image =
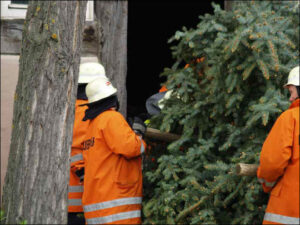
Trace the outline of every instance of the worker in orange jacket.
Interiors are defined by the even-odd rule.
[[[141,155],[145,152],[146,146],[142,138],[146,128],[143,121],[135,119],[131,128],[128,124],[123,116],[117,111],[118,107],[118,102],[116,94],[117,90],[113,86],[107,78],[99,78],[87,84],[86,91],[89,103],[87,104],[88,108],[85,113],[84,120],[90,121],[89,127],[85,140],[82,144],[85,157],[85,167],[84,190],[82,201],[83,205],[85,219],[87,224],[141,224],[142,185],[142,164]]]
[[[75,105],[75,115],[73,129],[73,139],[71,151],[70,166],[70,175],[68,197],[68,224],[83,224],[85,223],[83,215],[81,216],[77,214],[83,212],[82,204],[83,184],[82,182],[84,174],[84,164],[82,151],[81,144],[84,139],[86,133],[89,125],[89,121],[82,121],[83,117],[84,117],[87,106],[83,107],[78,106],[83,104],[88,103],[87,97],[85,93],[85,88],[88,83],[96,78],[101,77],[105,77],[105,69],[101,64],[93,62],[83,63],[80,65],[79,74],[77,94],[77,99]]]
[[[158,115],[161,111],[163,107],[162,101],[169,98],[171,94],[172,90],[168,91],[168,90],[164,84],[159,91],[159,92],[150,96],[146,101],[146,107],[148,115],[151,116]]]
[[[172,90],[168,90],[165,84],[160,88],[159,92],[152,95],[146,100],[146,109],[149,116],[149,117],[152,116],[157,115],[160,113],[164,106],[164,101],[170,98],[171,94],[172,94]],[[203,63],[205,59],[205,57],[201,57],[194,60],[189,64],[184,65],[184,69],[186,69],[193,65],[200,63]],[[203,68],[202,70],[198,72],[199,77],[203,76]]]
[[[290,100],[292,103],[288,110],[287,110],[281,114],[273,126],[263,145],[260,157],[260,164],[257,173],[258,180],[262,185],[265,192],[270,192],[270,196],[264,219],[263,224],[299,224],[299,142],[299,106],[300,100],[299,79],[299,66],[291,70],[289,74],[288,81],[284,87],[288,89],[290,93]]]

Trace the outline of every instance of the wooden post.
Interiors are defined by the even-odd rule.
[[[147,128],[145,135],[145,136],[149,138],[163,141],[170,142],[177,140],[180,138],[180,135],[174,134],[172,133],[162,132],[159,130],[152,128]]]
[[[238,163],[236,166],[236,174],[240,176],[256,176],[256,173],[259,165],[255,164],[250,164]]]

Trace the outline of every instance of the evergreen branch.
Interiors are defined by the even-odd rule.
[[[289,39],[289,37],[282,32],[280,32],[282,31],[278,32],[283,38],[283,39],[287,40],[284,42],[290,47],[293,49],[296,49],[296,47],[293,42]]]
[[[265,77],[268,81],[270,76],[269,75],[269,71],[266,64],[261,60],[256,61],[258,62],[259,67],[262,72],[264,77]]]
[[[175,220],[176,224],[177,223],[187,216],[189,214],[199,207],[200,206],[210,198],[217,192],[221,189],[224,183],[222,182],[221,184],[217,185],[218,186],[214,188],[209,195],[204,196],[196,203],[188,208],[184,210],[180,213],[179,214]]]
[[[189,182],[194,186],[194,188],[201,190],[202,187],[201,186],[196,180],[197,179],[194,179]]]
[[[250,49],[251,47],[249,43],[245,40],[243,40],[241,41],[244,46]]]
[[[272,59],[274,64],[275,71],[278,72],[279,70],[279,61],[277,52],[274,45],[271,40],[266,41],[268,42],[268,46],[271,52]]]
[[[203,196],[200,201],[197,202],[197,203],[186,209],[180,213],[179,214],[175,220],[176,224],[177,223],[184,218],[189,214],[203,203],[213,195],[205,195],[207,196]]]
[[[256,52],[259,53],[261,50],[262,46],[264,43],[264,42],[260,40],[257,40],[251,45],[251,49]]]
[[[170,164],[167,165],[167,166],[169,170],[170,170],[175,181],[178,181],[179,179],[179,178],[176,173],[173,169],[173,167],[172,169]]]
[[[269,112],[264,112],[262,118],[262,123],[265,127],[267,125],[269,118]]]
[[[231,51],[232,53],[236,51],[239,44],[241,40],[241,33],[240,33],[237,35],[236,36],[233,41],[232,48],[231,46]]]
[[[245,69],[242,75],[244,81],[245,80],[249,77],[249,76],[255,67],[256,65],[256,63],[253,63]]]
[[[245,178],[242,178],[242,179],[234,191],[235,192],[232,192],[229,196],[224,199],[223,204],[224,208],[226,208],[226,207],[231,200],[237,195],[239,191],[242,187],[245,182]]]

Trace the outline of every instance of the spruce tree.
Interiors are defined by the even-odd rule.
[[[150,126],[182,135],[180,139],[167,145],[165,143],[152,146],[151,152],[157,155],[157,162],[148,163],[146,169],[145,184],[147,188],[143,208],[144,224],[261,224],[268,198],[255,177],[243,177],[235,175],[234,168],[238,162],[259,164],[259,155],[263,143],[275,120],[289,105],[286,91],[282,87],[291,68],[299,64],[299,1],[253,1],[237,4],[232,11],[225,11],[212,2],[215,14],[200,16],[200,21],[196,28],[188,29],[184,27],[168,40],[174,44],[171,48],[176,63],[171,68],[166,68],[161,75],[166,77],[166,87],[173,92],[170,98],[165,101],[165,106],[160,115],[151,118]]]

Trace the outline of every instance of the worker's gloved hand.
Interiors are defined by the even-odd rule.
[[[146,131],[146,126],[141,118],[137,117],[134,117],[133,120],[132,128],[135,132],[137,134],[142,136],[143,138]]]
[[[138,116],[141,120],[145,121],[151,117],[150,114],[146,113],[142,113],[138,114]]]
[[[81,183],[82,181],[83,183],[84,177],[84,168],[83,168],[81,169],[80,169],[76,171],[75,170],[75,174],[79,177]]]

